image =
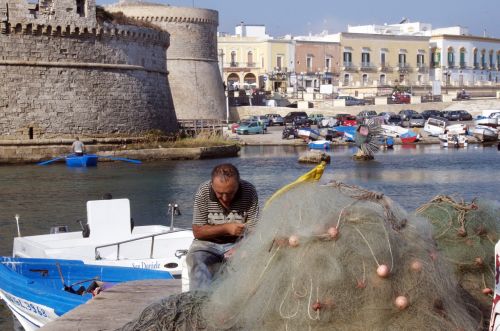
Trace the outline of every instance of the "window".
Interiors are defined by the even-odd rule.
[[[252,51],[250,51],[247,53],[247,57],[248,67],[252,67],[254,66],[253,59],[253,55]]]
[[[497,70],[500,70],[500,52],[498,52],[496,58],[497,56],[497,62],[496,60],[497,66]]]
[[[236,57],[236,51],[232,51],[231,54],[231,60],[230,65],[231,67],[235,67],[237,66]]]
[[[474,49],[473,57],[474,61],[474,67],[477,68],[479,67],[478,56],[478,50],[476,49]]]
[[[465,50],[466,49],[462,48],[460,50],[460,68],[464,68],[466,67],[465,54]]]
[[[481,65],[483,68],[486,67],[486,53],[484,49],[481,52]]]
[[[350,80],[350,76],[349,74],[345,74],[344,77],[343,84],[345,85],[349,85]]]
[[[282,66],[282,56],[277,56],[276,59],[277,66],[278,70],[281,70]]]
[[[308,55],[306,59],[306,64],[307,70],[308,72],[312,72],[313,70],[312,71],[313,64],[313,60],[312,56]]]
[[[417,66],[419,67],[423,67],[425,65],[424,62],[424,55],[422,54],[417,54]]]
[[[384,67],[386,63],[386,53],[381,53],[380,62],[381,66]]]
[[[76,10],[77,14],[81,17],[85,17],[86,15],[85,8],[86,10],[86,0],[76,0]]]
[[[386,75],[382,74],[381,76],[380,74],[379,83],[381,85],[385,85],[386,83]]]
[[[362,85],[365,86],[368,84],[368,76],[367,74],[363,74],[362,77]]]
[[[491,50],[489,54],[489,61],[490,69],[493,69],[494,67],[494,61],[493,54],[493,50]]]
[[[369,66],[370,60],[370,53],[364,52],[361,54],[362,62],[362,66]]]
[[[325,58],[325,71],[330,72],[331,72],[331,58]]]
[[[400,53],[398,58],[399,66],[402,67],[406,67],[406,54],[402,54]]]
[[[343,61],[345,66],[350,66],[352,63],[352,53],[347,51],[346,50],[343,54]]]
[[[453,67],[454,65],[454,55],[453,48],[450,47],[448,50],[447,59],[448,67]]]

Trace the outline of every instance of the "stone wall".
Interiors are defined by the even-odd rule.
[[[153,130],[172,132],[177,130],[177,121],[174,110],[166,66],[166,51],[169,43],[168,34],[150,29],[127,26],[107,26],[89,30],[73,26],[66,29],[59,26],[35,26],[30,23],[9,22],[3,25],[3,31],[0,35],[0,81],[0,139],[32,139],[71,136],[110,136],[140,134]]]
[[[154,24],[170,34],[170,46],[167,52],[168,56],[167,65],[169,72],[169,78],[176,115],[180,119],[225,119],[226,114],[223,84],[218,65],[217,52],[217,37],[218,13],[213,10],[194,8],[180,7],[143,3],[119,3],[105,8],[112,12],[122,12],[127,16]]]

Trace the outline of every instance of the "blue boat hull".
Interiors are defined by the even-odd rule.
[[[0,257],[0,296],[23,325],[29,325],[30,330],[40,327],[93,298],[87,290],[80,294],[73,293],[86,289],[95,281],[103,282],[108,287],[118,283],[135,280],[156,279],[172,279],[171,273],[163,271],[149,270],[132,268],[92,265],[86,265],[81,261],[71,260],[38,259],[24,258]]]
[[[94,154],[85,154],[81,156],[68,156],[64,159],[66,159],[66,165],[69,167],[86,167],[97,166],[98,158],[98,156]]]

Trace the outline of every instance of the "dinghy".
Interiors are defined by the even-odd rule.
[[[36,330],[41,327],[91,299],[101,291],[118,283],[135,280],[156,279],[172,279],[171,275],[165,272],[132,268],[88,265],[76,260],[32,259],[0,257],[0,297],[19,321],[26,331]]]
[[[99,159],[105,159],[117,161],[122,161],[137,164],[143,163],[139,160],[137,160],[126,158],[109,156],[105,156],[93,154],[86,154],[80,155],[70,154],[61,156],[45,161],[37,163],[37,165],[47,165],[58,161],[65,160],[66,165],[69,167],[92,167],[97,165]]]

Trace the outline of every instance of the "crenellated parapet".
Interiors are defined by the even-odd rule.
[[[110,37],[123,39],[133,41],[141,41],[149,43],[160,44],[167,48],[169,45],[169,34],[164,31],[160,31],[148,28],[125,25],[114,25],[108,24],[105,26],[98,26],[93,28],[70,25],[65,26],[57,25],[43,25],[30,23],[16,22],[9,21],[2,23],[1,34],[19,34],[37,36],[73,37],[86,38],[97,38]]]

